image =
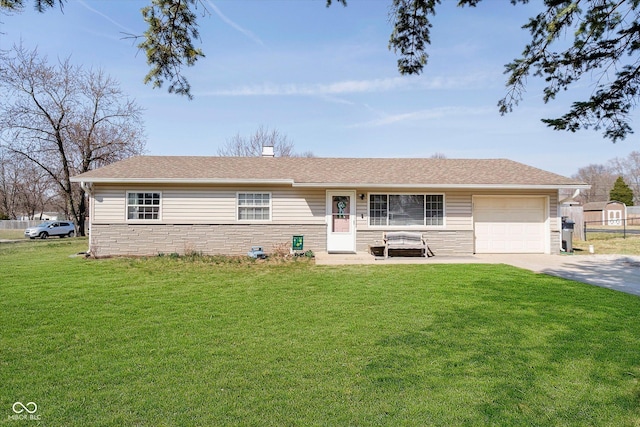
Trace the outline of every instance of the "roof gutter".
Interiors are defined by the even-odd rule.
[[[575,203],[575,198],[579,196],[580,192],[580,191],[579,187],[578,189],[575,189],[574,193],[570,196],[563,199],[559,200],[558,204],[564,204]]]
[[[226,184],[230,185],[235,184],[256,184],[267,185],[271,184],[280,185],[294,185],[294,181],[290,179],[274,179],[270,180],[258,179],[216,179],[204,178],[200,179],[184,178],[177,179],[157,178],[125,178],[121,179],[107,178],[96,178],[90,179],[84,178],[71,178],[71,182],[83,182],[103,184]]]
[[[421,189],[425,188],[436,189],[508,189],[555,190],[563,188],[579,190],[582,189],[588,189],[592,186],[585,184],[431,184],[427,183],[421,184],[384,184],[362,183],[294,183],[292,187],[307,188],[370,188],[374,189],[378,188],[383,189]]]

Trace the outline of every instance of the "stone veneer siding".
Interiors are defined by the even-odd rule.
[[[428,230],[426,231],[421,231],[429,247],[435,255],[450,256],[461,256],[474,254],[474,232],[471,230],[466,231],[436,230]],[[364,252],[368,250],[369,245],[382,241],[383,231],[378,231],[360,230],[357,235],[357,250]],[[560,253],[560,240],[561,236],[558,231],[552,231],[550,238],[550,254],[556,254]]]
[[[147,256],[161,254],[197,252],[209,255],[244,255],[254,246],[262,246],[268,254],[276,245],[283,244],[291,245],[292,235],[304,235],[304,250],[326,251],[326,226],[322,224],[316,225],[273,225],[261,224],[227,225],[191,224],[177,225],[155,224],[92,224],[91,237],[91,251],[97,257],[130,255],[135,256]],[[435,255],[448,256],[470,255],[474,253],[473,231],[426,230],[422,232]],[[356,248],[358,252],[367,252],[370,245],[382,241],[382,230],[357,230]],[[551,253],[559,253],[559,235],[556,231],[551,237]]]
[[[550,253],[553,254],[559,254],[561,251],[561,231],[552,231],[551,234],[550,249]],[[574,238],[575,240],[575,236],[574,234]]]
[[[430,230],[422,231],[410,230],[413,232],[420,232],[424,237],[429,247],[436,255],[449,256],[472,255],[474,250],[473,231]],[[367,251],[369,245],[382,241],[383,231],[379,230],[372,231],[370,230],[359,230],[357,233],[357,251]]]
[[[227,225],[209,224],[93,224],[91,230],[91,245],[90,250],[94,256],[100,257],[111,256],[150,256],[174,253],[182,254],[195,252],[207,255],[246,255],[252,246],[262,246],[268,255],[275,245],[284,244],[291,246],[293,235],[304,235],[304,250],[321,251],[326,250],[326,225],[281,225],[259,224]]]

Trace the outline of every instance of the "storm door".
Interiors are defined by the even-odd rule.
[[[350,252],[352,253],[356,251],[355,244],[356,241],[355,236],[355,192],[345,191],[327,191],[327,216],[327,252]]]

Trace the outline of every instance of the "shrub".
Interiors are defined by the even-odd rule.
[[[286,243],[280,243],[273,246],[271,255],[269,256],[276,258],[285,258],[283,259],[291,258],[292,256],[289,243],[285,242]]]

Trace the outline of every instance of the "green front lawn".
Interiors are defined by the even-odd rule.
[[[24,229],[0,229],[0,239],[19,240],[30,240],[25,237],[24,233]]]
[[[301,259],[292,263],[224,262],[219,259],[160,257],[145,259],[90,260],[68,256],[87,248],[84,239],[61,239],[37,245],[0,245],[0,425],[95,426],[233,426],[512,425],[589,425],[638,426],[640,419],[640,298],[506,266],[486,265],[412,265],[321,267]],[[36,402],[38,420],[17,421],[11,408],[15,402]]]

